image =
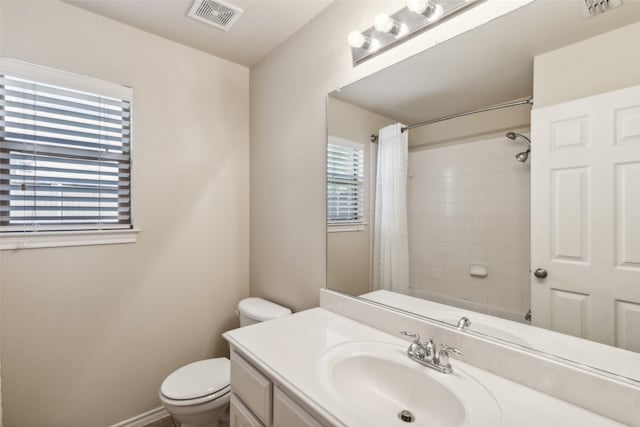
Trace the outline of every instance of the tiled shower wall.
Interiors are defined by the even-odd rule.
[[[505,316],[522,321],[524,313],[530,308],[529,260],[530,256],[530,162],[523,164],[515,160],[515,154],[526,149],[525,143],[498,138],[409,152],[408,210],[411,278],[412,294],[445,303],[466,306],[487,313]],[[471,263],[487,264],[489,276],[481,278],[470,276]]]

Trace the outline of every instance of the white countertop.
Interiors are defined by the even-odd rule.
[[[319,373],[319,361],[324,352],[337,344],[355,341],[375,341],[408,346],[408,342],[399,337],[388,334],[351,320],[321,308],[315,308],[278,319],[226,332],[224,336],[233,346],[249,357],[256,366],[298,397],[327,420],[337,425],[373,427],[370,422],[364,423],[357,412],[343,404],[337,396],[333,395],[323,386]],[[502,412],[501,426],[544,427],[564,427],[576,425],[583,427],[599,427],[622,426],[621,424],[591,412],[457,360],[451,360],[453,366],[472,376],[486,387],[498,402]]]

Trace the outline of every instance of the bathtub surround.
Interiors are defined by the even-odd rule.
[[[409,213],[411,284],[411,294],[439,302],[471,308],[486,313],[495,313],[513,320],[523,321],[530,304],[529,264],[530,252],[530,167],[513,159],[523,147],[503,136],[442,147],[412,151],[409,155]],[[470,274],[471,264],[487,265],[487,277],[477,277]]]
[[[248,295],[249,161],[249,69],[57,1],[1,1],[0,55],[133,87],[133,212],[136,225],[141,231],[135,244],[1,251],[0,256],[2,335],[2,384],[5,426],[107,426],[159,407],[158,389],[162,380],[176,368],[194,360],[229,354],[221,333],[238,325],[234,311],[238,301]]]

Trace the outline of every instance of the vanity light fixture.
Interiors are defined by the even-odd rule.
[[[374,24],[375,29],[381,32],[388,33],[393,35],[397,37],[401,37],[408,33],[409,29],[407,25],[403,23],[397,21],[392,18],[386,14],[382,13],[377,15],[375,19]]]
[[[426,19],[430,22],[434,22],[441,18],[443,14],[443,10],[442,6],[433,2],[429,0],[407,0],[407,8],[411,11],[418,14],[424,15]]]
[[[348,42],[351,47],[354,48],[367,50],[369,52],[374,52],[378,50],[381,45],[379,40],[368,37],[357,31],[352,31],[348,37]]]
[[[364,31],[354,31],[349,34],[348,41],[352,51],[353,63],[358,64],[381,51],[405,40],[410,36],[435,25],[444,19],[483,0],[406,0],[406,6],[390,16],[382,12],[376,16],[373,26]]]

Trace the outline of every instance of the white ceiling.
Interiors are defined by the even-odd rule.
[[[533,94],[533,57],[640,20],[640,0],[624,0],[623,6],[587,20],[582,16],[578,0],[537,0],[525,6],[475,29],[347,86],[336,92],[332,96],[407,124],[411,124],[529,96]]]
[[[235,25],[226,33],[186,16],[192,4],[192,0],[62,0],[68,3],[94,13],[98,14],[231,61],[250,67],[258,62],[328,6],[334,0],[225,0],[241,8],[245,11]]]

